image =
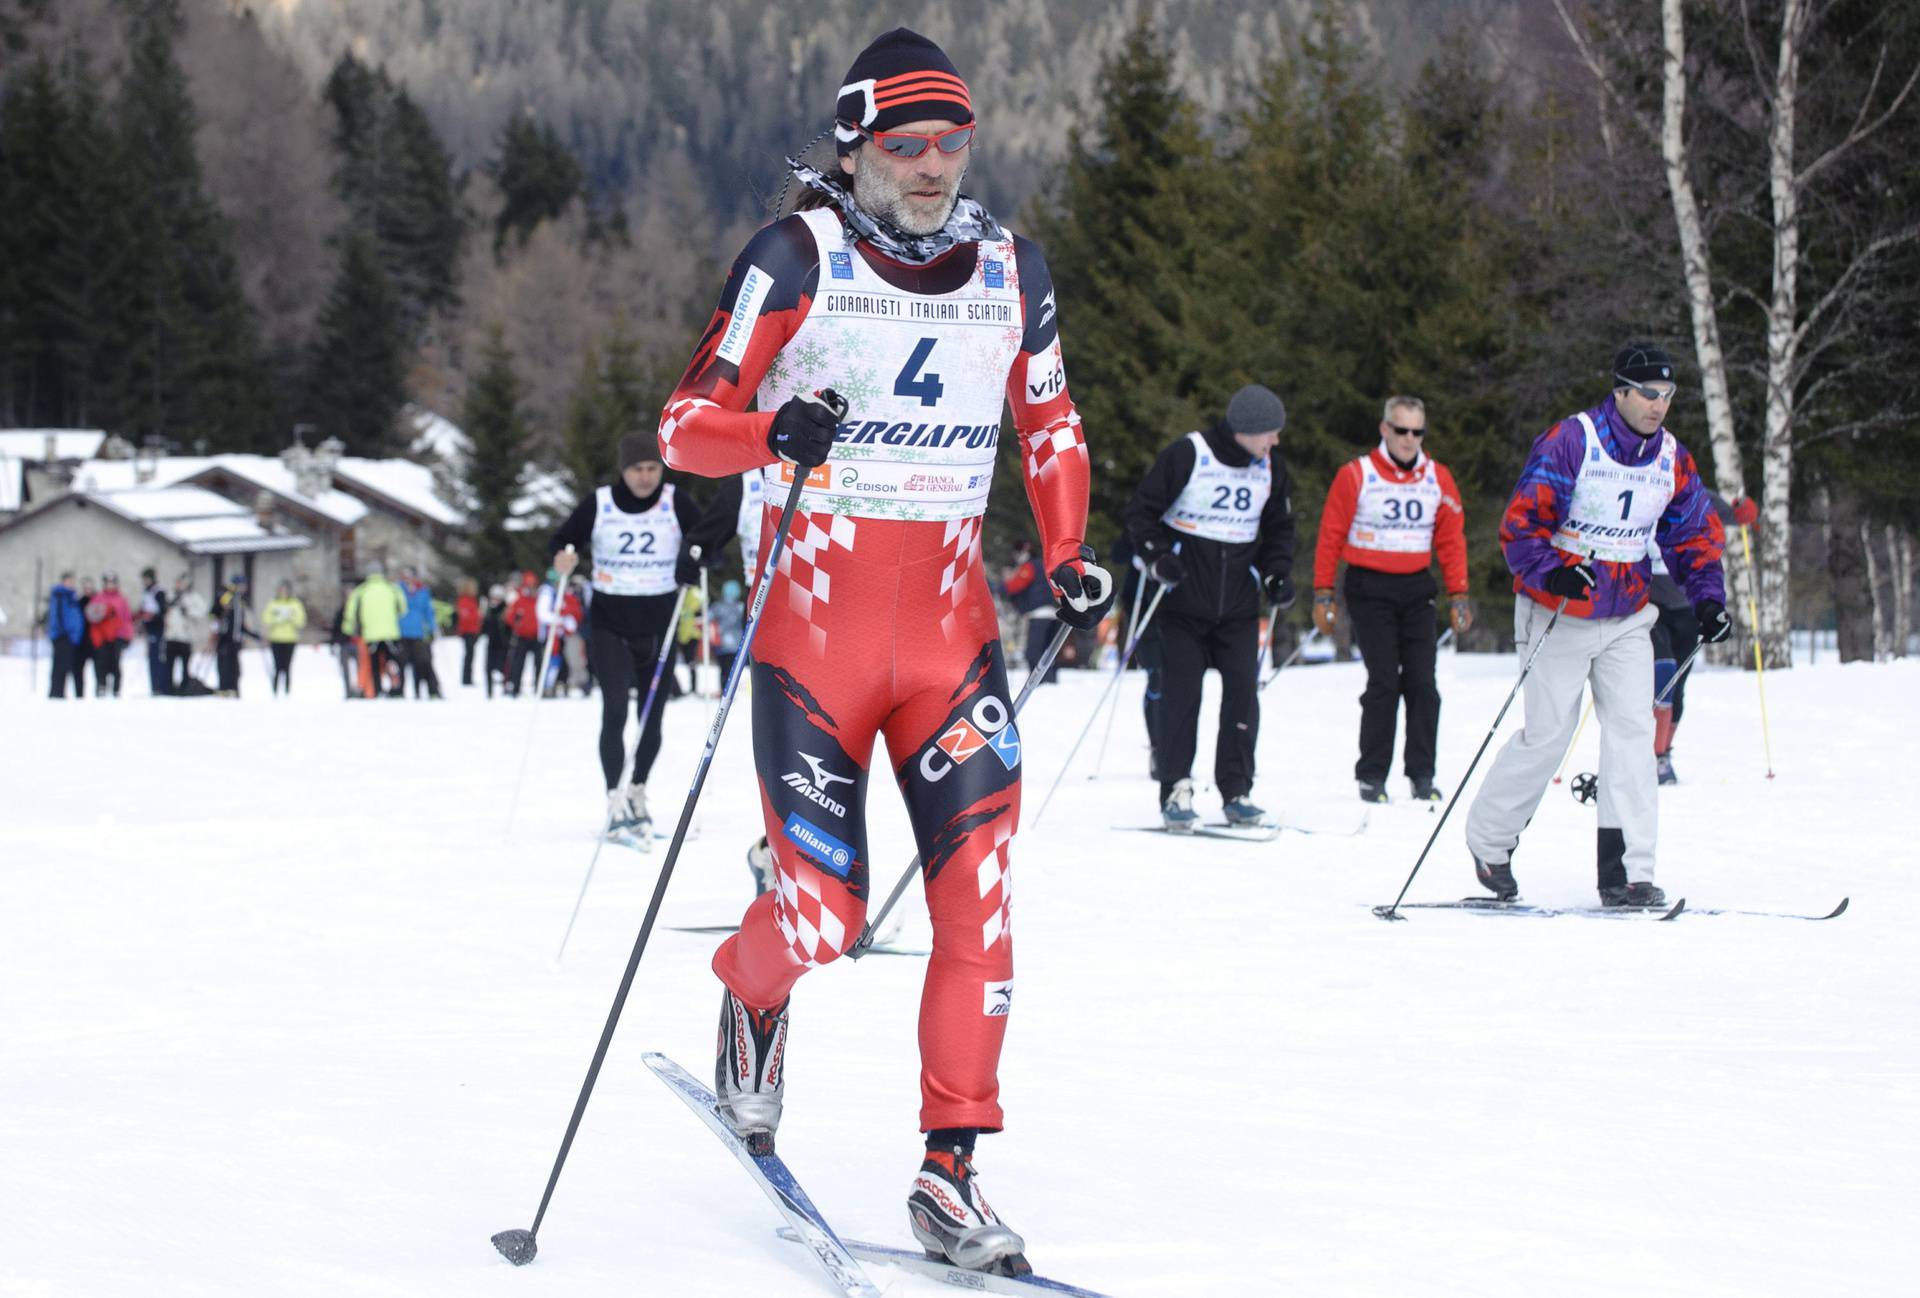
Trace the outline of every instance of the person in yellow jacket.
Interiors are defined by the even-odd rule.
[[[343,620],[343,632],[350,637],[358,636],[368,654],[367,665],[370,682],[368,698],[382,692],[396,697],[399,691],[387,689],[386,680],[400,637],[400,621],[406,610],[406,599],[398,587],[386,578],[383,564],[377,561],[368,564],[366,577],[354,590],[349,599]]]
[[[277,586],[275,596],[266,606],[261,615],[272,657],[273,667],[272,692],[277,695],[283,688],[291,694],[291,664],[294,652],[307,620],[306,611],[301,601],[293,595],[291,583],[283,579]]]
[[[668,688],[668,697],[679,697],[690,692],[698,695],[700,687],[698,641],[701,630],[700,612],[703,606],[702,596],[698,586],[688,585],[680,604],[680,617],[674,632],[676,647],[674,660],[687,663],[690,688],[685,691],[680,687],[676,670],[670,662],[668,675],[671,679],[662,684]]]

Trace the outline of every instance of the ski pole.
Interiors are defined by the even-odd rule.
[[[534,674],[535,700],[529,708],[528,728],[511,801],[506,833],[510,838],[517,816],[517,809],[535,731],[535,724],[538,715],[537,704],[545,693],[545,678],[559,627],[563,603],[562,588],[556,584],[553,614],[543,652]],[[569,544],[566,549],[570,554],[575,548]]]
[[[661,906],[743,672],[774,575],[807,480],[807,471],[795,464],[793,480],[751,601],[750,614],[743,631],[741,648],[725,686],[720,703],[641,926],[587,1072],[531,1228],[505,1230],[490,1237],[496,1248],[516,1266],[530,1263],[537,1253],[537,1234],[589,1100]],[[847,401],[829,389],[816,397],[829,407],[840,422],[846,418]]]
[[[1126,638],[1122,641],[1122,645],[1131,643],[1139,619],[1147,572],[1143,565],[1138,572],[1135,597],[1130,613]],[[1103,740],[1096,758],[1095,770],[1089,778],[1098,778],[1104,763],[1104,758],[1109,746],[1114,719],[1118,706],[1117,694],[1108,709],[1108,719],[1103,735]],[[1115,668],[1117,672],[1124,672],[1124,662]]]
[[[1120,683],[1126,664],[1130,659],[1149,626],[1162,598],[1171,587],[1162,585],[1155,593],[1139,623],[1132,639],[1125,648],[1119,666],[1060,769],[1029,826],[1035,827],[1050,803],[1074,757],[1089,732],[1101,708]]]
[[[1763,740],[1766,762],[1766,779],[1775,779],[1771,764],[1770,731],[1764,688],[1764,672],[1760,639],[1760,627],[1752,585],[1758,581],[1758,573],[1754,568],[1748,526],[1742,522],[1740,528],[1746,564],[1751,577],[1747,598],[1754,654],[1755,667],[1763,729]]]
[[[1473,772],[1498,729],[1513,700],[1518,694],[1535,660],[1557,623],[1567,601],[1563,598],[1530,652],[1519,676],[1448,803],[1394,903],[1389,906],[1373,908],[1375,915],[1385,920],[1404,920],[1397,910],[1465,788]]]
[[[1593,698],[1588,695],[1582,715],[1560,765],[1551,782],[1556,785],[1561,784],[1564,772],[1571,759],[1571,755],[1575,748],[1593,709]]]
[[[856,961],[872,946],[879,929],[901,897],[921,863],[921,858],[917,853],[894,887],[877,915],[867,923],[859,937],[845,954]],[[1036,684],[1043,679],[1071,631],[1070,625],[1063,622],[1053,636],[1037,666],[1028,676],[1013,705],[1013,716],[1017,718]]]
[[[1301,640],[1285,661],[1278,665],[1275,670],[1258,688],[1262,691],[1298,660],[1306,647],[1319,637],[1319,629],[1313,626]]]
[[[1680,680],[1698,658],[1705,646],[1705,641],[1700,640],[1675,672],[1653,703],[1656,708],[1665,705],[1669,697],[1676,688]]]
[[[688,588],[681,587],[662,638],[662,644],[640,714],[639,734],[643,737],[663,673],[664,666],[671,652],[674,630],[677,626]],[[612,823],[610,811],[593,852],[555,959],[556,964],[561,963],[578,915]],[[630,755],[624,759],[620,779],[625,783],[631,770],[632,759]]]

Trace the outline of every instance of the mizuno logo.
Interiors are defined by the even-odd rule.
[[[826,770],[822,760],[810,754],[803,752],[799,755],[807,762],[812,772],[813,783],[823,791],[832,783],[845,783],[851,785],[855,782],[853,778],[838,775]]]

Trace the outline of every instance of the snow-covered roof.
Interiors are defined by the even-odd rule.
[[[356,457],[344,457],[334,466],[335,479],[344,479],[419,515],[447,527],[459,527],[465,522],[463,516],[439,497],[434,490],[434,472],[429,466],[398,459],[373,460]]]
[[[76,492],[112,492],[169,487],[200,471],[213,462],[214,457],[196,456],[166,456],[152,460],[153,477],[145,484],[138,480],[140,465],[134,460],[87,459],[74,467],[71,484]]]
[[[252,553],[309,548],[310,539],[297,534],[273,531],[261,525],[249,508],[201,487],[178,486],[159,488],[144,487],[121,491],[92,491],[77,493],[81,498],[106,509],[195,554]]]
[[[49,436],[54,439],[54,459],[59,460],[84,460],[96,456],[107,435],[100,430],[48,429],[0,429],[0,456],[38,463],[44,461]]]
[[[369,509],[364,502],[336,488],[329,487],[317,496],[308,496],[298,489],[296,474],[278,457],[246,454],[223,454],[214,457],[205,467],[185,476],[187,480],[201,477],[217,470],[224,471],[316,512],[345,527],[351,527],[365,517]]]

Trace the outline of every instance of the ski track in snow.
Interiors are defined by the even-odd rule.
[[[1364,836],[1188,843],[1109,828],[1155,818],[1134,675],[1097,783],[1092,735],[1042,824],[1015,841],[1017,999],[1001,1073],[1010,1131],[981,1142],[984,1182],[1042,1273],[1118,1295],[1904,1295],[1920,1262],[1920,1049],[1915,1026],[1917,875],[1907,786],[1920,664],[1820,666],[1767,676],[1776,780],[1766,781],[1753,676],[1697,669],[1674,755],[1684,784],[1662,791],[1661,885],[1698,905],[1821,911],[1851,893],[1850,913],[1826,925],[1689,915],[1662,926],[1419,911],[1390,926],[1366,908],[1393,899],[1435,821],[1396,777]],[[52,704],[22,658],[0,659],[0,896],[0,1277],[6,1296],[826,1294],[757,1191],[638,1058],[658,1048],[701,1075],[714,1039],[713,940],[663,926],[734,923],[750,894],[742,853],[759,824],[744,698],[734,711],[696,825],[529,1268],[510,1268],[487,1237],[531,1218],[664,853],[603,852],[564,966],[553,959],[605,806],[594,751],[598,701],[492,702],[451,683],[449,703],[341,703],[331,657],[302,648],[292,699],[269,698],[261,656],[246,654],[243,701],[147,699],[142,654],[128,653],[126,699]],[[917,960],[874,959],[816,970],[796,996],[781,1153],[842,1235],[911,1244],[902,1203],[917,1162]],[[1265,692],[1256,801],[1297,823],[1351,827],[1359,665],[1299,667]],[[1526,899],[1554,905],[1592,901],[1594,814],[1551,787],[1514,860]],[[1512,682],[1514,658],[1442,655],[1441,786],[1450,792]],[[1052,779],[1104,677],[1071,671],[1035,697],[1023,722],[1029,812]],[[700,752],[707,704],[671,703],[650,802],[670,828]],[[896,791],[877,773],[869,802],[874,884],[882,894],[913,854]],[[1462,799],[1408,899],[1471,894]],[[1209,678],[1196,776],[1209,777],[1217,683]],[[889,1293],[934,1294],[940,1286],[872,1266]],[[532,758],[511,837],[507,810],[528,736]],[[930,940],[916,887],[901,943]],[[1598,736],[1590,724],[1567,773],[1595,768]],[[440,643],[441,680],[458,681],[458,642]]]

